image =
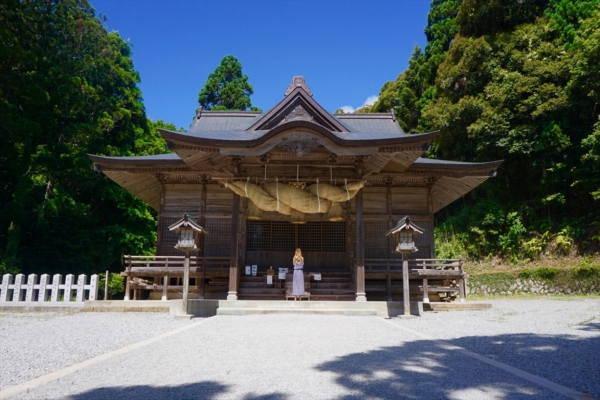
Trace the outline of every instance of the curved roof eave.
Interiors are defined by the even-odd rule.
[[[244,139],[244,135],[248,136],[248,132],[244,131],[238,131],[226,132],[233,139],[221,139],[202,137],[199,133],[195,134],[176,132],[162,129],[158,129],[164,139],[170,142],[177,142],[182,144],[203,146],[220,147],[250,147],[259,146],[275,136],[287,130],[298,128],[303,128],[312,130],[321,134],[335,144],[345,146],[385,146],[410,144],[422,142],[431,142],[437,135],[440,131],[435,131],[421,134],[401,135],[393,137],[386,136],[378,137],[371,133],[349,133],[335,134],[320,125],[310,121],[302,120],[297,120],[284,123],[268,131],[265,131],[261,136],[252,138]],[[353,139],[347,139],[343,137],[344,135],[353,136]]]
[[[118,157],[100,156],[91,154],[87,154],[90,159],[96,164],[125,165],[149,165],[153,166],[160,165],[185,166],[187,164],[175,153],[168,153],[164,154],[143,156],[132,156]]]
[[[449,169],[472,170],[496,170],[505,160],[500,160],[488,162],[469,162],[451,161],[435,159],[430,159],[418,157],[409,169]]]

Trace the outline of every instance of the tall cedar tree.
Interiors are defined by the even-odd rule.
[[[199,93],[199,103],[205,110],[238,110],[257,109],[251,105],[250,97],[253,93],[253,87],[248,81],[248,76],[242,74],[242,65],[234,55],[227,55],[221,61],[220,65],[209,76],[204,86]]]
[[[130,45],[116,33],[108,33],[87,0],[4,0],[0,7],[0,150],[0,272],[49,273],[90,273],[102,271],[109,267],[119,268],[119,259],[123,253],[150,253],[155,245],[156,214],[149,207],[94,169],[86,153],[115,156],[151,154],[164,151],[164,144],[156,130],[156,123],[149,123],[146,118],[140,90],[138,73],[133,69]]]

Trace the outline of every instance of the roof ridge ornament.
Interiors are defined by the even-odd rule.
[[[309,87],[305,82],[305,78],[302,76],[294,76],[293,79],[292,84],[289,85],[284,95],[285,96],[287,97],[296,87],[300,87],[308,94],[312,97],[313,95]]]

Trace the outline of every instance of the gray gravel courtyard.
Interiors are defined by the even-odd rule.
[[[2,389],[109,351],[191,324],[191,328],[130,352],[109,358],[14,397],[26,399],[153,399],[176,398],[229,399],[347,399],[356,398],[387,399],[397,398],[460,399],[504,399],[565,398],[557,393],[473,358],[434,340],[429,340],[410,331],[429,335],[600,399],[600,299],[560,299],[494,300],[492,310],[427,314],[419,319],[386,321],[376,317],[357,317],[302,315],[259,315],[240,317],[215,317],[202,321],[174,321],[168,315],[144,313],[20,314],[0,313],[0,384]]]

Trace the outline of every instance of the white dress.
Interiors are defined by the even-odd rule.
[[[294,260],[293,263],[294,267],[293,284],[293,289],[292,294],[295,296],[301,296],[305,294],[304,286],[303,261],[298,262]]]

